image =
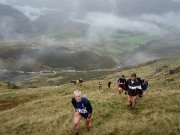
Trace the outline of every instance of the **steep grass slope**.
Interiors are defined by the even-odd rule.
[[[40,88],[16,90],[8,89],[6,85],[2,83],[0,86],[0,135],[73,135],[72,125],[74,109],[71,104],[72,93],[76,89],[82,90],[84,96],[88,97],[91,101],[93,108],[93,114],[91,126],[91,131],[87,132],[84,125],[84,121],[81,121],[80,126],[80,135],[137,135],[176,135],[180,134],[180,90],[179,86],[180,82],[180,59],[172,59],[165,59],[142,65],[129,69],[124,70],[121,72],[115,72],[107,76],[102,80],[97,80],[85,82],[82,86],[79,85],[67,84],[56,87],[57,86],[40,87]],[[117,91],[116,81],[121,74],[125,74],[128,79],[129,75],[135,71],[140,77],[148,79],[150,84],[149,88],[142,98],[138,98],[136,109],[129,109],[127,102],[127,97],[123,94],[119,95]],[[98,90],[97,86],[99,81],[103,83],[103,90]],[[107,89],[107,82],[112,80],[113,84],[111,89]]]

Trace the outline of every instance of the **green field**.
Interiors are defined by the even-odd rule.
[[[129,53],[133,52],[134,50],[142,46],[144,46],[148,43],[154,40],[154,38],[149,36],[143,35],[123,35],[119,36],[117,35],[113,37],[112,40],[107,43],[108,44],[107,51],[112,57],[120,57],[122,54]]]

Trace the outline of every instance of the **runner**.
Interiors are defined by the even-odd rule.
[[[102,89],[102,85],[100,81],[99,84],[99,90]]]
[[[79,135],[79,132],[78,125],[81,119],[84,118],[86,122],[86,127],[89,132],[90,128],[90,124],[89,126],[90,122],[92,113],[92,107],[90,102],[86,97],[82,97],[81,95],[81,91],[77,90],[75,90],[74,93],[74,97],[72,99],[72,103],[75,109],[74,119],[74,123],[73,127],[74,125],[75,134],[78,135]]]
[[[129,106],[132,108],[136,107],[135,106],[136,101],[136,97],[139,93],[140,90],[142,90],[141,85],[141,84],[137,78],[136,74],[134,72],[131,76],[131,78],[127,80],[126,87],[127,92],[128,90],[128,98]]]
[[[124,91],[122,90],[126,90],[125,89],[126,80],[124,75],[122,75],[117,82],[118,86],[119,94],[120,94]]]
[[[108,87],[110,90],[112,82],[110,80],[108,83]]]
[[[144,92],[147,90],[148,86],[148,81],[146,80],[142,80],[142,84],[141,85],[142,89],[142,93],[139,93],[139,97],[142,97]]]

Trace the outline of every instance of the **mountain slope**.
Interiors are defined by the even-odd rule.
[[[0,40],[20,40],[25,39],[31,35],[33,31],[33,29],[31,21],[21,12],[15,9],[10,6],[4,5],[5,4],[0,4]]]
[[[0,120],[1,122],[0,133],[4,135],[16,135],[14,134],[23,135],[38,135],[42,134],[51,135],[73,135],[72,125],[74,109],[70,102],[72,97],[73,92],[76,88],[82,90],[84,96],[88,97],[91,101],[93,108],[93,114],[91,126],[91,130],[88,134],[82,121],[80,125],[80,135],[95,135],[99,134],[118,135],[137,135],[135,134],[148,135],[154,134],[163,135],[178,135],[180,132],[180,93],[179,89],[180,75],[179,77],[180,69],[179,67],[180,63],[179,57],[170,59],[159,60],[132,68],[121,71],[114,72],[114,73],[107,76],[102,80],[87,81],[82,86],[70,84],[61,85],[57,87],[53,86],[43,87],[31,89],[25,89],[17,90],[7,89],[5,84],[0,84]],[[136,72],[138,76],[148,79],[150,84],[149,89],[145,93],[143,98],[137,98],[137,108],[133,110],[129,109],[127,103],[127,97],[124,95],[119,95],[117,91],[116,82],[120,75],[123,74],[128,78],[132,72]],[[99,81],[101,81],[103,85],[103,90],[98,91],[97,86]],[[113,81],[113,85],[110,90],[106,87],[109,80]]]
[[[88,70],[106,68],[111,68],[115,66],[117,64],[111,58],[96,52],[95,49],[89,49],[92,47],[84,47],[84,45],[71,46],[69,45],[71,44],[67,43],[63,46],[61,42],[57,43],[57,45],[47,45],[46,43],[28,42],[0,42],[0,58],[2,69],[4,69],[12,71],[19,71],[19,70],[27,72],[31,72],[45,70],[65,69],[82,70]]]

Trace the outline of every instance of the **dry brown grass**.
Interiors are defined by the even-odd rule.
[[[179,74],[168,75],[168,70],[180,64],[178,59],[170,60],[171,61],[163,60],[159,61],[153,64],[142,66],[121,72],[116,72],[108,76],[102,80],[97,80],[85,82],[82,86],[79,85],[67,84],[56,87],[55,86],[30,89],[13,90],[7,89],[1,87],[0,94],[0,102],[5,101],[9,102],[12,101],[20,102],[21,104],[0,110],[0,135],[73,135],[72,125],[74,109],[71,103],[72,94],[75,89],[80,89],[86,97],[90,99],[93,107],[93,114],[91,126],[91,132],[86,132],[83,119],[80,124],[80,134],[83,135],[138,135],[176,135],[180,134],[180,93],[178,85],[180,79]],[[117,89],[116,82],[120,74],[124,74],[128,76],[135,71],[140,77],[149,79],[150,86],[143,98],[137,98],[137,108],[133,110],[127,106],[127,97],[124,95],[119,95]],[[111,89],[107,89],[107,82],[110,80],[114,82]],[[103,90],[98,90],[98,82],[101,81],[103,85]],[[167,65],[162,71],[155,73],[157,68],[161,67]],[[173,80],[167,83],[167,79]]]

